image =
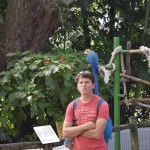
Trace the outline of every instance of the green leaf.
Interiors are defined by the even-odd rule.
[[[22,56],[32,54],[31,51],[28,50],[26,51],[21,54]]]
[[[23,57],[22,60],[26,62],[30,61],[32,58],[33,57]]]
[[[38,91],[37,90],[33,90],[35,91],[32,91],[33,96],[34,95],[38,95]]]
[[[21,91],[20,92],[16,92],[9,95],[9,99],[12,100],[23,99],[26,95],[26,93]]]
[[[27,101],[23,100],[21,100],[21,104],[20,105],[21,107],[25,107],[27,105]]]
[[[4,89],[0,89],[0,97],[5,97],[7,93]]]
[[[18,61],[18,59],[15,59],[11,60],[9,63],[8,61],[7,68],[8,69],[15,67],[14,66]]]
[[[9,78],[6,77],[8,76],[4,76],[1,80],[0,82],[3,84],[1,85],[3,85],[8,82],[9,82]]]
[[[6,75],[4,74],[7,72],[3,71],[1,73],[0,71],[0,76]]]
[[[37,73],[36,73],[34,77],[34,78],[38,77],[42,77],[46,75],[43,73],[45,72],[41,71]]]
[[[50,76],[48,75],[53,74],[59,71],[59,68],[57,66],[53,65],[49,67],[47,71],[46,69],[44,72],[45,76]]]
[[[16,119],[18,122],[22,122],[20,121],[25,120],[26,116],[24,112],[21,110],[19,110],[19,113],[16,113]]]
[[[37,105],[34,101],[34,104],[33,102],[30,109],[31,113],[31,117],[34,117],[37,113]]]
[[[33,63],[34,64],[32,64],[27,67],[31,70],[37,69],[38,66],[37,65]]]
[[[7,117],[1,116],[0,117],[0,118],[2,126],[6,126],[7,122]]]
[[[37,60],[36,60],[33,62],[37,65],[41,62],[43,61],[39,59]]]
[[[40,109],[43,110],[47,107],[47,103],[43,102],[38,102],[37,104]]]
[[[45,95],[44,94],[39,92],[40,93],[38,93],[36,98],[45,98]]]
[[[22,79],[22,75],[18,73],[16,73],[12,75],[16,78]]]
[[[48,108],[47,111],[48,116],[52,116],[53,114],[53,112],[51,108]]]
[[[27,67],[24,63],[20,62],[22,63],[16,63],[14,69],[16,72],[22,72],[26,70],[27,68]]]
[[[17,56],[21,55],[20,54],[20,52],[15,52],[17,53],[11,53],[7,54],[8,57]]]
[[[52,78],[52,76],[46,76],[45,79],[45,84],[48,89],[54,90],[57,86],[58,85],[57,82],[55,78]]]

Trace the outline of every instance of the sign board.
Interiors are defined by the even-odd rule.
[[[52,125],[45,125],[47,126],[43,126],[33,127],[42,144],[46,144],[50,143],[59,142],[60,141],[58,137],[51,126]]]

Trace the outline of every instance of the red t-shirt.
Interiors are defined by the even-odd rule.
[[[99,96],[95,95],[93,99],[87,103],[81,103],[83,102],[79,99],[77,106],[74,113],[75,113],[76,121],[77,125],[80,125],[90,121],[92,121],[97,118],[104,118],[108,119],[109,117],[109,107],[107,103],[107,102],[102,103],[101,107],[99,108],[98,117],[97,114],[97,109],[98,101],[100,98]],[[74,149],[72,150],[107,150],[107,145],[104,139],[104,135],[102,135],[99,139],[89,138],[85,137],[81,135],[75,137],[74,142]],[[67,122],[72,123],[73,113],[73,102],[75,101],[72,101],[68,106],[66,111],[65,122]]]

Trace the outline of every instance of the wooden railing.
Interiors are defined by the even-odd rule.
[[[60,122],[56,124],[59,135],[59,137],[61,140],[61,141],[56,143],[50,144],[45,144],[43,145],[40,141],[30,142],[11,143],[7,144],[0,144],[0,150],[14,150],[31,149],[42,148],[44,150],[52,150],[52,148],[58,146],[63,145],[63,141],[64,141],[62,138],[62,126],[61,122]],[[149,121],[145,122],[140,122],[142,123],[137,124],[137,121],[135,117],[130,117],[129,120],[129,124],[126,124],[113,127],[113,132],[118,132],[122,130],[129,129],[130,129],[131,136],[131,140],[132,150],[137,150],[139,149],[138,140],[138,130],[137,132],[138,127],[150,127],[150,123]]]

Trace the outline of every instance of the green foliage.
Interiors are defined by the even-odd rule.
[[[119,1],[111,1],[107,0],[99,1],[100,0],[89,1],[89,0],[85,3],[81,0],[70,5],[70,9],[69,14],[67,11],[67,18],[63,19],[63,27],[58,29],[52,37],[51,37],[49,45],[51,50],[55,47],[62,48],[67,47],[71,47],[80,50],[87,48],[87,42],[90,42],[89,45],[91,44],[91,48],[97,51],[103,63],[103,59],[107,62],[109,57],[112,50],[113,38],[115,36],[119,36],[121,39],[121,44],[125,49],[127,41],[132,41],[132,47],[136,48],[142,45],[143,41],[146,40],[146,45],[149,46],[148,37],[143,37],[146,39],[142,39],[144,30],[144,25],[146,8],[147,2],[138,0],[136,1],[129,0],[127,1],[123,0]],[[90,41],[86,41],[86,36],[90,36]],[[149,36],[149,29],[148,27],[146,36]],[[65,13],[62,9],[61,14]],[[86,28],[84,26],[86,22]]]
[[[0,118],[1,122],[0,126],[6,129],[15,136],[20,138],[28,134],[30,134],[30,130],[34,130],[31,128],[36,125],[52,124],[53,126],[55,121],[62,120],[64,115],[67,104],[79,94],[76,89],[75,76],[79,70],[84,69],[88,67],[86,60],[82,52],[76,52],[72,50],[70,54],[62,51],[54,54],[33,54],[28,51],[24,53],[20,54],[18,52],[8,55],[15,57],[8,65],[8,71],[1,73],[0,88]],[[24,133],[20,133],[23,127],[22,124],[26,122],[26,129],[29,129]],[[33,122],[30,125],[29,122]]]
[[[63,28],[59,28],[51,38],[50,40],[49,47],[60,47],[62,48],[67,47],[71,47],[76,49],[79,51],[83,50],[86,48],[90,48],[94,50],[98,53],[99,62],[105,65],[109,62],[111,55],[112,50],[113,52],[113,37],[120,36],[120,43],[124,50],[126,49],[127,41],[131,41],[132,45],[131,46],[132,49],[137,49],[143,45],[150,47],[150,28],[149,24],[145,29],[146,13],[146,9],[148,5],[148,1],[144,0],[145,1],[139,0],[124,0],[116,1],[105,0],[101,1],[101,0],[88,1],[84,4],[82,0],[80,0],[76,3],[72,3],[70,11],[66,20],[65,20]],[[147,61],[143,55],[136,54],[132,54],[131,59],[131,70],[132,76],[145,80],[150,81],[150,75]],[[135,83],[127,83],[128,95],[129,98],[143,98],[150,97],[150,91],[149,87],[141,85],[140,92]],[[110,87],[104,86],[100,86],[102,92],[100,93],[105,95],[108,92]],[[111,90],[110,93],[109,98],[113,95]],[[135,111],[131,109],[133,115]],[[129,118],[130,113],[126,114]],[[127,122],[126,118],[123,123]],[[92,45],[89,47],[86,45]],[[90,37],[90,39],[86,37]]]
[[[7,5],[7,0],[0,0],[0,24],[4,22],[3,21],[5,17]]]
[[[22,54],[19,51],[8,55],[14,58],[8,65],[8,71],[1,73],[0,90],[0,118],[1,122],[0,126],[6,129],[9,134],[27,138],[28,139],[33,138],[29,136],[32,131],[32,126],[45,124],[49,123],[54,124],[54,120],[61,120],[64,114],[66,107],[70,100],[77,96],[76,86],[74,81],[74,77],[76,73],[87,65],[83,56],[82,51],[86,48],[90,48],[94,50],[98,53],[99,61],[100,63],[105,65],[109,62],[113,48],[113,37],[118,36],[120,37],[120,42],[124,49],[126,49],[126,44],[129,39],[132,43],[132,48],[136,49],[143,45],[150,47],[150,28],[148,26],[144,34],[144,26],[147,1],[145,0],[122,0],[118,1],[102,0],[87,1],[79,0],[66,7],[63,3],[57,5],[58,11],[58,17],[62,23],[62,27],[58,28],[55,32],[45,44],[43,52],[51,52],[51,53],[35,55],[28,51]],[[139,78],[150,81],[147,64],[144,56],[138,55],[131,55],[131,61],[132,75]],[[128,98],[146,97],[150,97],[149,87],[143,85],[139,86],[134,83],[127,83]],[[137,109],[137,106],[129,106],[131,107],[122,106],[121,109],[122,114],[121,123],[126,123],[129,116],[134,115],[134,113],[143,114],[139,116],[144,119],[148,119],[150,115],[147,115],[148,109]],[[113,110],[113,81],[106,86],[103,82],[100,76],[100,90],[101,96],[108,100],[112,110]],[[3,0],[0,6],[0,19],[4,19],[7,5],[7,1]],[[62,55],[66,60],[62,63],[58,62]],[[24,133],[21,133],[23,126],[29,130]],[[77,52],[69,49],[76,49]]]
[[[0,132],[0,143],[11,142],[12,142],[11,138],[7,131],[3,129],[1,129]]]

